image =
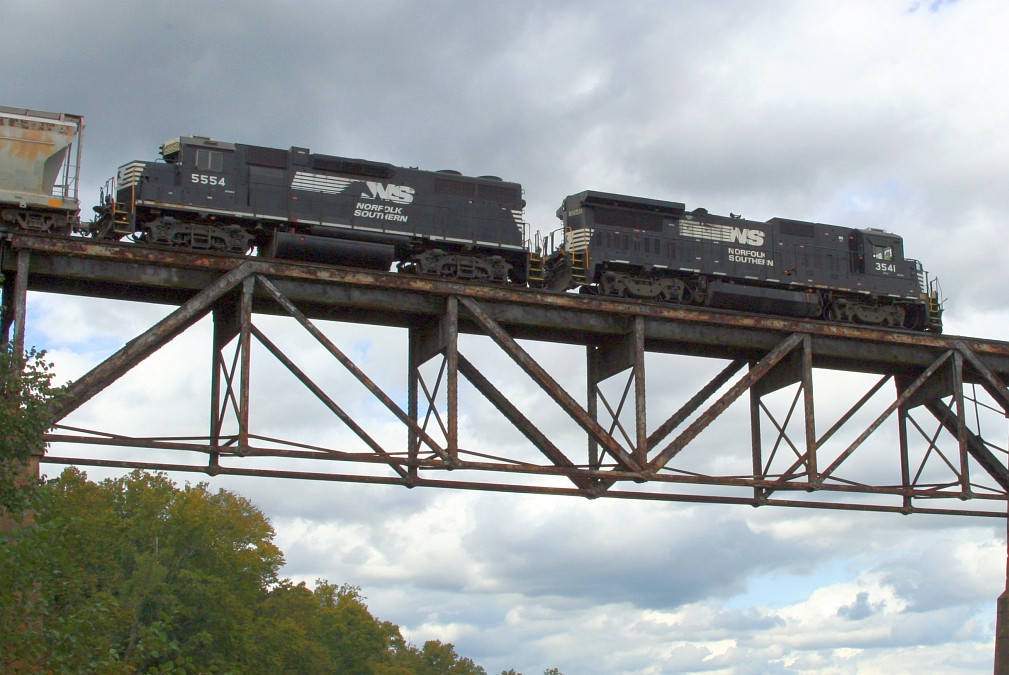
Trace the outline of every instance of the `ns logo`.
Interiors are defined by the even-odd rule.
[[[729,241],[735,243],[744,244],[752,246],[763,246],[765,239],[765,234],[762,230],[757,230],[738,228],[728,228]]]
[[[415,191],[413,187],[366,181],[367,191],[361,193],[361,198],[366,199],[377,199],[394,202],[400,204],[408,204],[412,203]]]

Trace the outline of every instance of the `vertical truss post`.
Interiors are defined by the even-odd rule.
[[[951,362],[953,385],[953,390],[957,419],[957,437],[959,449],[961,487],[965,495],[969,494],[971,488],[970,483],[968,459],[969,448],[966,421],[966,410],[963,391],[964,387],[963,376],[963,355],[958,351],[954,351]]]
[[[11,323],[14,325],[14,337],[12,346],[13,366],[19,369],[24,367],[26,307],[30,257],[30,251],[18,249],[16,274],[13,284],[9,285],[5,280],[3,304],[11,303],[13,307],[4,307],[2,332],[3,344],[8,344]],[[19,476],[15,480],[38,481],[40,474],[39,459],[44,456],[46,445],[42,442],[25,463],[18,470]],[[14,522],[4,515],[0,520],[0,532],[7,532],[15,527]],[[26,522],[30,522],[33,518],[30,514]]]
[[[634,457],[641,466],[647,465],[648,439],[646,424],[645,375],[644,352],[644,317],[636,316],[634,324],[634,338],[632,366],[635,385],[635,405],[636,439]]]
[[[239,404],[238,416],[239,420],[238,443],[240,452],[246,452],[249,447],[250,393],[251,371],[251,322],[253,293],[256,281],[254,276],[249,276],[243,280],[240,310],[240,338],[241,366]]]
[[[210,408],[210,450],[209,465],[213,471],[219,466],[219,455],[224,414],[229,401],[233,400],[233,380],[235,369],[234,362],[229,370],[224,354],[224,349],[235,337],[239,332],[240,319],[234,295],[230,294],[217,301],[212,311],[213,327]],[[225,386],[222,392],[222,382]]]
[[[447,451],[449,456],[453,462],[457,460],[459,447],[458,440],[458,367],[459,363],[458,342],[458,300],[456,296],[451,296],[447,299],[445,315],[442,326],[442,334],[445,345],[445,357],[447,364],[447,424],[448,428]]]
[[[19,359],[23,357],[25,342],[25,325],[30,252],[26,250],[17,250],[17,267],[13,283],[5,279],[3,301],[6,306],[3,310],[2,327],[2,340],[4,344],[10,343],[10,327],[14,325],[14,335],[12,347],[13,354]]]
[[[908,441],[908,431],[907,424],[909,412],[908,404],[905,402],[898,406],[897,412],[898,416],[898,427],[900,462],[901,484],[905,491],[902,499],[904,508],[907,513],[910,513],[913,506],[911,493],[912,489],[910,474],[910,463]],[[898,387],[898,396],[901,390]]]
[[[421,330],[412,326],[408,331],[408,380],[407,387],[408,391],[407,414],[413,424],[407,425],[407,446],[409,482],[413,483],[418,477],[418,468],[417,461],[419,456],[420,438],[418,431],[419,399],[419,369],[423,362],[419,352],[419,346]]]
[[[1009,672],[1009,518],[1007,518],[1007,538],[1006,588],[997,600],[994,675],[1003,675]]]
[[[459,442],[458,425],[458,410],[459,404],[458,385],[460,362],[465,361],[458,351],[458,299],[450,295],[446,300],[445,310],[436,323],[409,329],[408,366],[408,394],[407,409],[404,420],[409,428],[408,443],[408,455],[410,459],[410,478],[418,478],[417,462],[419,458],[422,444],[427,444],[444,461],[451,465],[457,463]],[[437,380],[430,389],[425,382],[420,367],[439,355],[443,358]],[[443,435],[447,447],[443,449],[435,444],[425,431],[428,421],[433,417]],[[445,420],[437,405],[443,382],[446,388],[445,399]],[[422,393],[426,402],[425,415],[420,414]]]
[[[803,339],[802,360],[802,385],[804,398],[805,444],[807,463],[808,482],[812,485],[819,485],[819,476],[817,464],[817,451],[813,386],[812,343],[811,335],[806,334]]]
[[[600,344],[587,347],[587,412],[593,420],[598,422],[599,403],[601,401],[612,418],[609,433],[619,430],[627,445],[631,447],[631,455],[640,467],[646,465],[649,446],[645,414],[644,317],[635,317],[629,333],[619,336]],[[628,371],[628,377],[621,399],[615,406],[608,401],[599,388],[600,383],[616,375]],[[620,419],[633,384],[634,431],[627,431]],[[590,465],[596,466],[598,455],[598,445],[596,439],[590,437],[589,442]]]
[[[210,452],[208,463],[211,468],[219,467],[219,459],[221,420],[219,409],[221,397],[221,371],[224,366],[223,357],[219,343],[220,331],[219,313],[215,310],[213,314],[214,331],[212,350],[210,408],[210,436],[209,440]]]
[[[15,280],[8,276],[2,278],[2,285],[0,301],[0,343],[6,346],[10,343],[10,328],[14,324],[13,309],[11,302],[14,292]],[[9,249],[3,247],[0,251],[0,263],[2,263],[5,254]]]
[[[750,435],[753,477],[755,481],[766,479],[765,472],[763,467],[762,446],[760,427],[761,416],[760,411],[760,394],[752,386],[749,390],[750,424]],[[763,500],[767,491],[758,485],[754,485],[753,494],[755,503],[760,504]],[[753,366],[751,362],[750,366],[751,370]]]
[[[587,392],[586,411],[592,420],[598,422],[598,399],[597,384],[600,380],[599,371],[599,346],[589,343],[586,346],[586,384]],[[590,469],[597,470],[601,467],[598,441],[593,434],[588,434],[588,464]]]

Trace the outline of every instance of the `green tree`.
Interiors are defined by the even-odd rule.
[[[329,652],[325,645],[319,643],[314,636],[318,634],[318,614],[321,605],[312,591],[303,582],[295,585],[288,580],[283,580],[270,590],[259,606],[253,630],[254,644],[250,659],[260,663],[262,672],[293,673],[319,673],[332,672],[333,668]]]
[[[177,489],[164,475],[136,472],[98,484],[90,483],[80,470],[69,469],[43,489],[45,499],[36,517],[37,527],[17,533],[19,543],[2,548],[5,587],[38,589],[38,594],[1,598],[0,616],[9,619],[23,612],[37,618],[21,627],[35,636],[66,628],[69,638],[50,639],[32,648],[42,661],[51,662],[69,653],[114,655],[113,661],[144,672],[170,667],[208,671],[239,668],[254,637],[254,612],[268,585],[276,582],[283,555],[272,542],[274,531],[262,514],[246,499],[225,491],[212,492],[203,484]],[[90,616],[97,612],[107,619],[100,632],[86,626],[76,632],[67,622],[78,616]],[[87,641],[76,648],[72,640]],[[44,559],[32,560],[32,551]]]
[[[15,529],[0,539],[0,636],[0,672],[113,672],[118,659],[112,648],[111,634],[116,631],[118,606],[114,597],[99,580],[106,576],[101,569],[92,574],[87,568],[92,542],[81,536],[80,518],[70,521],[53,521],[40,516],[46,512],[55,495],[43,489],[35,501],[38,521],[33,526]]]
[[[79,469],[69,468],[40,489],[34,526],[15,529],[0,541],[0,672],[195,673],[338,673],[354,675],[485,675],[484,669],[456,653],[453,645],[430,640],[419,649],[407,643],[396,625],[378,620],[369,612],[359,587],[318,580],[314,589],[277,578],[284,556],[273,543],[274,531],[262,513],[247,499],[223,490],[212,492],[205,483],[178,488],[164,474],[135,472],[94,484]]]
[[[24,354],[15,354],[10,344],[2,344],[0,348],[0,515],[19,521],[30,504],[30,498],[36,483],[25,478],[25,468],[32,456],[41,454],[44,449],[43,436],[53,424],[52,403],[63,394],[63,389],[52,384],[54,373],[52,364],[44,360],[45,352],[33,349]]]
[[[353,675],[369,675],[372,665],[384,659],[389,637],[385,629],[368,611],[358,587],[348,585],[336,586],[319,579],[314,593],[321,605],[318,639],[329,648],[332,661],[338,672]]]
[[[437,640],[432,640],[424,643],[421,649],[411,648],[400,654],[394,663],[417,675],[486,675],[486,671],[469,658],[461,657],[456,653],[454,645],[450,643],[443,643]]]

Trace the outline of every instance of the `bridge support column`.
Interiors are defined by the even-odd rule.
[[[13,354],[22,355],[25,347],[25,332],[26,304],[30,257],[31,253],[26,250],[18,250],[16,256],[16,272],[13,279],[4,279],[3,286],[3,313],[0,322],[0,338],[5,345],[11,341],[10,330],[14,326],[13,346]]]
[[[2,317],[0,321],[0,343],[6,349],[9,344],[14,360],[10,365],[14,368],[22,369],[24,365],[26,308],[30,257],[31,253],[26,250],[18,250],[16,254],[16,272],[13,279],[3,279]],[[38,480],[40,476],[39,464],[44,452],[44,445],[28,459],[16,479],[23,484]],[[6,512],[0,509],[0,532],[9,532],[32,521],[32,513],[24,514],[24,520],[17,522],[10,518]],[[13,340],[10,335],[12,326],[14,330]]]
[[[1007,579],[1006,588],[997,600],[995,648],[994,675],[1009,675],[1009,521],[1007,521]]]

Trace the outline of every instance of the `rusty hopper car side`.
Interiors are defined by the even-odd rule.
[[[0,222],[22,229],[56,233],[69,233],[79,222],[78,188],[83,117],[79,115],[0,106]]]

